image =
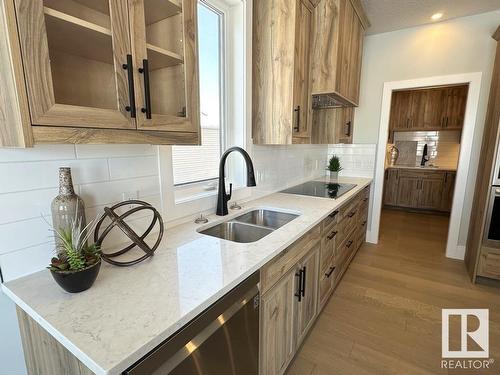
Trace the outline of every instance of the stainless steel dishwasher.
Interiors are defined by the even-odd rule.
[[[164,342],[123,373],[127,375],[244,375],[257,375],[259,366],[259,292],[258,285],[260,275],[257,271]]]

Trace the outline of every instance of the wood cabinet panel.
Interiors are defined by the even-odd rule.
[[[304,273],[304,284],[303,289],[304,291],[302,300],[297,304],[296,337],[296,346],[298,347],[308,332],[313,323],[317,313],[318,295],[319,265],[319,259],[320,247],[319,244],[301,261],[300,267]]]
[[[446,172],[445,177],[443,188],[443,193],[442,197],[441,206],[442,211],[451,212],[453,200],[454,190],[456,178],[456,172]]]
[[[397,91],[393,92],[392,96],[389,127],[389,140],[392,140],[394,131],[446,130],[458,130],[462,128],[464,119],[468,89],[468,85],[420,89]]]
[[[296,18],[295,42],[294,79],[293,83],[294,97],[294,115],[293,137],[311,138],[311,114],[312,116],[310,77],[310,49],[311,41],[310,32],[312,25],[312,12],[303,0],[296,0],[297,11]]]
[[[418,201],[418,208],[425,209],[438,209],[441,207],[443,191],[443,180],[439,179],[433,179],[423,178],[420,183],[420,189]]]
[[[130,18],[130,29],[134,30],[132,42],[135,69],[134,73],[135,91],[137,102],[137,127],[141,130],[173,131],[188,132],[199,132],[199,70],[198,66],[197,19],[197,0],[181,0],[178,5],[170,2],[152,2],[144,0],[129,0]],[[166,7],[170,4],[171,11]],[[150,92],[148,97],[146,89]]]
[[[135,122],[131,115],[131,101],[127,79],[127,71],[121,66],[127,63],[127,55],[130,50],[127,3],[121,2],[109,1],[108,14],[102,15],[109,19],[111,27],[108,29],[46,6],[42,1],[32,0],[16,0],[17,19],[32,123],[36,125],[135,129]]]
[[[398,184],[397,205],[403,207],[418,207],[419,193],[420,182],[421,180],[417,177],[400,176],[399,179]]]
[[[283,374],[292,358],[294,353],[295,347],[294,343],[296,300],[295,294],[297,289],[295,269],[288,273],[270,290],[261,296],[260,319],[261,324],[260,361],[261,375],[279,375]]]
[[[310,142],[309,137],[311,103],[310,92],[309,61],[310,57],[309,47],[311,31],[312,15],[309,2],[298,0],[293,1],[283,0],[258,0],[253,2],[253,73],[252,128],[253,140],[255,144],[285,144]]]
[[[483,246],[479,258],[478,270],[477,274],[481,276],[500,280],[500,252],[498,249],[494,249],[488,248]]]
[[[275,284],[280,278],[297,264],[304,255],[314,247],[315,247],[320,240],[321,230],[321,223],[316,226],[282,252],[270,262],[261,268],[261,292],[263,293]]]
[[[399,170],[390,168],[385,171],[384,195],[384,205],[397,205],[398,199],[398,184]]]
[[[359,100],[359,89],[362,55],[362,46],[364,30],[363,21],[366,17],[359,2],[354,6],[351,0],[322,0],[314,10],[313,42],[312,71],[312,94],[329,94],[334,96],[338,102],[346,106],[358,105]]]

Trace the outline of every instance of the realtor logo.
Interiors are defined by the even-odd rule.
[[[489,358],[489,309],[442,309],[442,358]],[[452,318],[459,322],[460,328],[460,345],[450,349],[450,321]]]

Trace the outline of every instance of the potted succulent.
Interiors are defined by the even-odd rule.
[[[338,173],[343,169],[341,166],[339,157],[333,154],[329,161],[329,163],[327,169],[328,170],[330,175],[330,179],[337,180],[338,178]]]
[[[55,281],[66,291],[72,293],[80,292],[89,289],[93,284],[96,279],[100,269],[101,261],[100,251],[96,244],[87,245],[87,242],[97,223],[97,220],[92,221],[86,226],[82,228],[82,220],[76,215],[70,227],[65,229],[61,228],[59,229],[51,228],[62,245],[57,256],[52,258],[50,266],[48,267]]]

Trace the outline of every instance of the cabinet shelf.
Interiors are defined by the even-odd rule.
[[[173,16],[182,12],[181,0],[149,0],[148,5],[145,9],[145,21],[146,25],[150,25],[157,22],[162,20]]]
[[[111,64],[113,63],[113,52],[111,30],[81,19],[53,9],[48,7],[44,7],[45,21],[48,36],[49,48],[85,58]]]
[[[178,65],[183,63],[183,59],[181,55],[153,45],[148,43],[146,46],[148,53],[148,57],[150,64],[150,69],[155,70],[173,66]]]

